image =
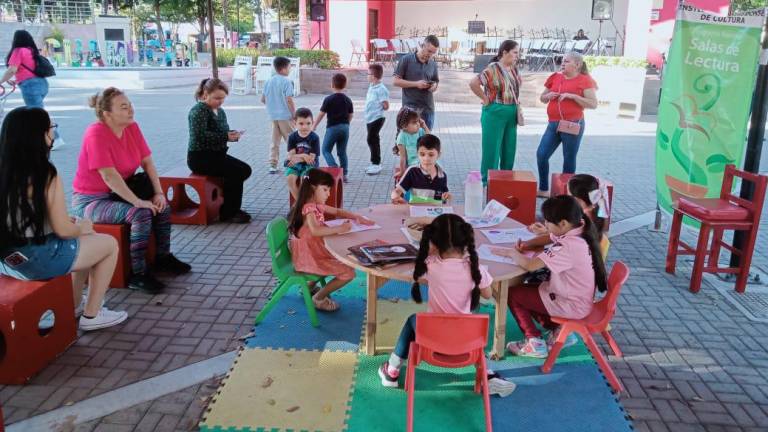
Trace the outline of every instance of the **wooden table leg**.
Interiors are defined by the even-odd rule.
[[[496,301],[494,329],[495,329],[493,346],[491,354],[491,358],[495,360],[504,358],[506,333],[507,306],[509,281],[505,280],[493,284],[493,295]]]
[[[378,277],[368,272],[367,277],[366,313],[365,337],[364,342],[364,350],[367,355],[375,355],[375,338],[377,322],[376,314],[377,310],[377,291],[380,282]]]

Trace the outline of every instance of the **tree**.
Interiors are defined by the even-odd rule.
[[[764,8],[766,5],[766,0],[731,0],[731,13],[737,13],[760,8]]]

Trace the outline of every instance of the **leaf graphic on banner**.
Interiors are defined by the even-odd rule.
[[[735,160],[731,159],[726,156],[722,154],[712,154],[706,161],[707,168],[709,172],[714,173],[719,173],[724,171],[726,165],[735,163]]]
[[[713,107],[720,97],[721,91],[721,79],[717,75],[711,74],[705,74],[698,77],[693,84],[693,88],[697,93],[704,94],[711,93],[714,89],[714,94],[710,100],[709,100],[701,107],[702,111],[707,111]],[[705,78],[711,78],[714,80],[714,84],[704,83]]]
[[[664,131],[659,130],[659,136],[660,140],[659,145],[663,150],[667,150],[668,149],[669,139],[668,135],[663,132]]]
[[[711,137],[708,131],[713,129],[718,125],[717,117],[710,113],[700,111],[694,97],[685,93],[678,101],[670,102],[677,112],[678,116],[678,127],[686,129],[693,129],[703,134],[709,142]]]
[[[707,186],[707,174],[696,162],[689,158],[687,152],[680,148],[680,142],[685,129],[677,129],[674,134],[671,141],[671,147],[673,155],[678,163],[688,174],[689,179],[692,183]]]

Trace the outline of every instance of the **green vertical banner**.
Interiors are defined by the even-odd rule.
[[[756,76],[763,19],[762,13],[749,16],[721,16],[708,13],[681,2],[678,11],[674,34],[663,76],[662,95],[659,107],[656,146],[656,185],[658,203],[664,211],[671,213],[673,202],[684,196],[698,198],[719,196],[725,164],[741,166],[745,149],[746,131]]]

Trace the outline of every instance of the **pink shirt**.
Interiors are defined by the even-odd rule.
[[[471,291],[475,287],[471,275],[469,258],[454,258],[442,259],[436,256],[429,256],[426,261],[427,267],[426,279],[429,289],[427,312],[467,314],[471,313]],[[478,286],[482,289],[489,287],[493,281],[486,266],[480,264],[481,282]]]
[[[582,228],[576,228],[561,236],[550,235],[553,243],[538,256],[551,272],[550,280],[542,283],[539,288],[539,293],[548,313],[553,316],[574,319],[581,319],[588,315],[593,307],[594,297],[596,287],[591,255],[587,242],[581,237]]]
[[[26,47],[14,49],[8,61],[8,66],[16,66],[17,68],[15,75],[16,82],[20,83],[28,79],[36,77],[31,70],[35,69],[36,64],[34,59],[32,50]]]
[[[110,189],[99,174],[98,169],[112,167],[116,169],[124,180],[134,174],[143,159],[152,154],[137,123],[133,123],[124,129],[122,137],[118,138],[108,126],[100,121],[90,125],[85,132],[73,184],[74,191],[83,194],[92,194],[109,193]]]

